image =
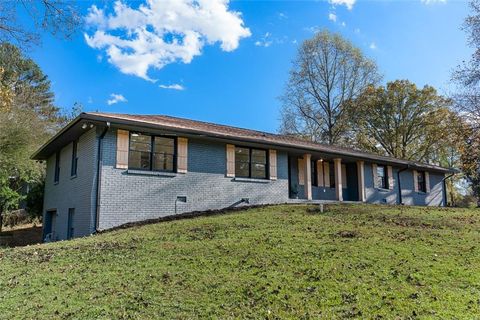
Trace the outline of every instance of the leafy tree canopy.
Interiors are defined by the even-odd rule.
[[[35,183],[42,180],[45,166],[30,159],[31,154],[58,129],[64,118],[53,102],[53,94],[50,88],[50,83],[47,77],[31,59],[26,58],[18,48],[8,43],[1,43],[0,48],[0,95],[8,99],[2,100],[0,116],[0,212],[13,209],[17,206],[20,198],[19,192],[25,183]]]
[[[398,158],[428,162],[442,163],[448,166],[448,158],[451,151],[446,149],[458,143],[458,137],[456,129],[461,123],[457,116],[449,110],[450,100],[438,95],[435,89],[429,86],[420,89],[414,84],[406,80],[398,80],[379,87],[370,86],[356,99],[351,101],[357,111],[352,120],[352,127],[356,128],[356,138],[357,146],[361,149]]]

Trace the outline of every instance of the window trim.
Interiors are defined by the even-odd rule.
[[[269,153],[269,149],[250,147],[249,146],[235,145],[235,177],[237,178],[246,179],[267,180],[271,179],[270,178],[270,172]],[[265,178],[252,177],[252,150],[264,151],[266,152],[265,173]],[[247,176],[241,176],[237,175],[236,166],[237,162],[236,151],[237,148],[241,148],[248,149],[249,151],[249,162],[248,160],[249,175]]]
[[[72,150],[71,169],[71,177],[75,177],[77,176],[78,168],[78,140],[74,140],[72,143]]]
[[[60,166],[61,150],[59,151],[57,151],[55,155],[55,159],[54,176],[54,184],[58,184],[60,179]]]
[[[137,131],[129,131],[129,143],[128,150],[129,154],[128,159],[128,170],[144,171],[149,172],[158,172],[177,173],[177,136],[159,135],[145,133]],[[132,139],[131,138],[133,134],[138,134],[150,137],[150,160],[149,158],[150,164],[149,169],[137,168],[130,167],[130,151],[132,151],[131,146]],[[174,143],[173,150],[173,170],[159,170],[153,168],[153,156],[155,152],[155,142],[154,144],[155,137],[163,138],[172,139]],[[135,151],[137,150],[132,150]]]

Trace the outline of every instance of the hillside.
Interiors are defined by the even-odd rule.
[[[480,210],[410,208],[363,205],[331,205],[324,214],[315,211],[313,206],[276,206],[252,209],[221,215],[160,223],[111,232],[72,241],[0,250],[0,318],[57,319],[103,319],[278,318],[474,318],[480,314]]]

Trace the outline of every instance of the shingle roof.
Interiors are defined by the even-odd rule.
[[[439,166],[372,154],[353,149],[323,144],[303,140],[295,137],[264,132],[217,124],[206,122],[174,117],[162,115],[139,115],[110,113],[91,112],[84,113],[80,116],[86,119],[126,123],[135,124],[139,126],[146,125],[170,130],[197,133],[209,136],[238,140],[242,140],[305,150],[310,150],[333,155],[340,155],[406,166],[422,169],[426,169],[444,172],[457,172],[457,170],[445,168]]]

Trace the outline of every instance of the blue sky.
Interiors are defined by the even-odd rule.
[[[124,2],[124,11],[120,14],[113,12],[113,3],[107,1],[81,2],[82,14],[86,17],[93,12],[92,6],[104,11],[104,15],[91,15],[86,26],[70,41],[61,40],[44,34],[42,46],[33,48],[28,53],[51,79],[58,106],[69,108],[76,102],[83,104],[85,111],[95,111],[171,115],[273,132],[278,129],[280,104],[278,98],[282,93],[292,61],[301,42],[312,36],[315,30],[324,29],[340,33],[363,50],[365,54],[376,61],[385,81],[408,79],[420,86],[427,84],[433,85],[442,93],[448,92],[450,71],[463,60],[468,59],[471,51],[467,46],[465,33],[459,29],[469,10],[466,1],[441,1],[428,0],[390,1],[334,0],[329,1],[236,1],[228,3],[224,9],[215,6],[212,12],[203,11],[194,19],[178,20],[174,30],[197,30],[198,39],[194,38],[188,47],[168,47],[167,53],[157,53],[132,61],[106,50],[112,43],[121,48],[122,40],[135,40],[136,34],[128,34],[111,26],[120,23],[142,25],[137,16],[139,5],[145,5],[144,1]],[[187,15],[188,11],[174,4],[162,11],[167,17]],[[170,25],[156,15],[151,7],[151,21],[158,26]],[[150,43],[135,42],[135,47],[164,48]],[[93,38],[97,30],[102,30],[111,38]],[[175,36],[165,33],[163,39],[181,38],[182,34],[177,32]],[[106,27],[109,13],[118,19],[109,21],[110,27]],[[134,54],[136,49],[124,48],[126,54]],[[147,59],[154,61],[145,66]],[[152,31],[151,25],[144,30]]]

